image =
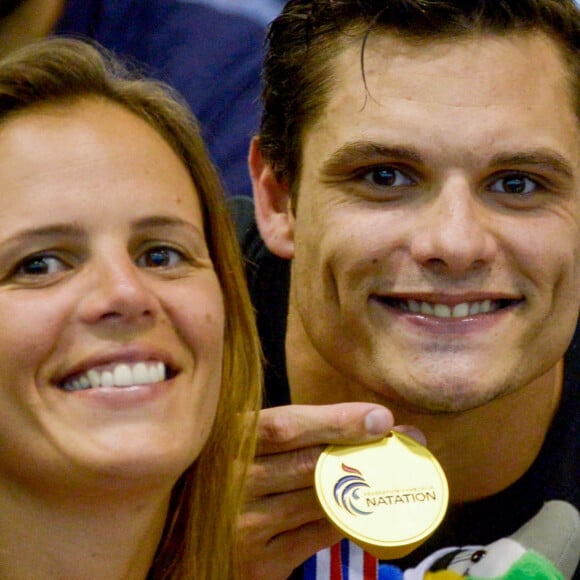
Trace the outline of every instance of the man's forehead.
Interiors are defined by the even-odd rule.
[[[467,90],[474,99],[481,98],[486,91],[502,91],[501,79],[504,74],[514,86],[514,99],[525,98],[538,89],[529,79],[542,77],[558,85],[558,91],[562,90],[572,95],[568,64],[555,41],[541,32],[498,34],[470,34],[458,39],[436,38],[419,42],[387,31],[375,30],[366,37],[354,35],[339,43],[332,59],[332,83],[326,101],[326,107],[332,107],[333,102],[348,95],[356,109],[366,107],[371,100],[379,102],[381,96],[405,97],[406,92],[416,95],[423,91],[431,98],[434,83],[446,77],[451,85],[461,86],[462,94],[453,95],[451,90],[441,97],[450,105],[456,97],[458,104],[465,103]],[[446,85],[438,85],[443,91]]]
[[[451,37],[435,36],[431,38],[417,39],[404,36],[388,30],[374,29],[364,34],[344,38],[337,44],[333,59],[335,73],[339,74],[342,67],[355,65],[364,78],[373,73],[378,73],[402,61],[407,65],[426,66],[432,67],[437,61],[449,60],[449,65],[455,75],[468,75],[473,68],[473,56],[485,51],[494,51],[502,54],[501,61],[507,59],[526,65],[529,61],[528,52],[551,52],[559,61],[563,68],[566,64],[557,42],[546,34],[540,31],[509,32],[504,34],[484,33],[473,33]],[[470,58],[466,63],[461,61],[466,58]]]
[[[361,159],[383,161],[391,155],[359,155],[360,151],[404,150],[421,159],[420,164],[444,166],[462,159],[466,167],[482,167],[501,155],[509,158],[549,151],[549,158],[564,160],[571,174],[576,175],[580,161],[579,127],[564,61],[556,44],[542,34],[504,36],[466,37],[458,42],[438,40],[430,44],[409,42],[388,33],[382,33],[368,43],[364,61],[360,58],[361,43],[352,41],[335,54],[333,82],[321,113],[304,132],[303,148],[304,159],[312,158],[319,167],[344,165],[345,157],[354,163]],[[348,156],[337,155],[346,146]]]

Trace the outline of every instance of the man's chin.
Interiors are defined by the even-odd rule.
[[[420,388],[399,389],[396,404],[403,407],[409,412],[416,414],[455,414],[467,412],[481,407],[506,394],[505,389],[490,387],[486,385],[467,384],[463,382],[455,385],[449,381],[438,383],[423,383]]]

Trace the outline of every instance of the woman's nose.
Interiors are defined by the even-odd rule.
[[[145,321],[153,318],[156,307],[156,300],[147,282],[145,273],[142,268],[138,267],[129,255],[107,259],[103,257],[95,257],[85,265],[90,271],[88,276],[90,280],[88,292],[82,299],[79,313],[85,322],[94,323],[101,321],[123,321],[135,323],[139,321]]]

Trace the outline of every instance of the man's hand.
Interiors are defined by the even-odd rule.
[[[247,504],[240,520],[241,543],[240,548],[244,563],[245,577],[249,580],[282,580],[288,578],[294,568],[318,551],[339,541],[341,536],[327,520],[317,500],[313,486],[315,465],[323,449],[329,444],[358,444],[380,439],[394,427],[393,417],[389,410],[379,405],[367,403],[342,403],[333,405],[321,406],[292,405],[263,410],[260,415],[257,457],[249,473]]]

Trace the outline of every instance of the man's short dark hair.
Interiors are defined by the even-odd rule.
[[[277,178],[288,183],[294,196],[297,192],[301,163],[302,137],[306,128],[316,120],[326,104],[333,81],[333,57],[346,41],[361,38],[361,61],[364,65],[364,42],[372,31],[392,32],[407,40],[417,42],[453,39],[479,33],[499,35],[517,33],[543,32],[557,43],[569,68],[571,93],[577,115],[580,119],[580,10],[573,0],[290,0],[270,27],[263,76],[264,86],[262,95],[264,107],[260,131],[260,148],[266,160],[273,169]]]

